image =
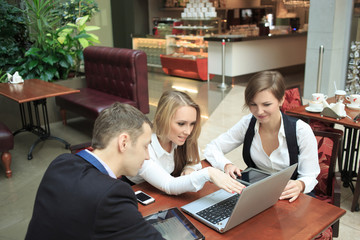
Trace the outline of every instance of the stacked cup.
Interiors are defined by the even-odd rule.
[[[346,92],[343,90],[336,90],[335,93],[335,104],[332,108],[336,114],[337,113],[340,116],[346,116],[345,105],[344,103],[343,103],[346,97]]]
[[[324,93],[313,93],[312,95],[312,99],[309,103],[309,106],[310,110],[315,111],[322,111],[323,109],[323,101],[327,99],[328,97],[329,96],[322,94]]]
[[[343,90],[336,90],[335,93],[335,99],[336,103],[338,102],[342,102],[341,103],[345,100],[346,92]]]

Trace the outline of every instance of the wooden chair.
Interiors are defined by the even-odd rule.
[[[5,168],[5,172],[7,177],[9,178],[12,176],[12,172],[10,168],[11,162],[11,155],[10,150],[13,149],[14,145],[14,137],[12,133],[5,124],[4,124],[0,122],[0,152],[2,152],[1,157],[2,162]]]
[[[341,187],[341,176],[340,172],[335,172],[336,161],[338,157],[339,150],[341,145],[342,134],[338,132],[328,132],[313,130],[318,143],[318,153],[320,168],[320,173],[318,177],[317,176],[318,183],[315,188],[315,192],[316,198],[327,202],[336,206],[340,207]],[[332,230],[332,236],[337,237],[339,233],[339,220],[331,226]],[[324,239],[323,237],[318,239]]]

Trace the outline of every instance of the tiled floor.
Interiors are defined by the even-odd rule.
[[[12,152],[13,158],[12,167],[13,175],[12,179],[6,179],[1,166],[0,169],[0,240],[15,240],[24,239],[28,223],[31,217],[35,195],[43,174],[50,162],[58,155],[68,151],[58,141],[47,141],[38,145],[33,152],[34,157],[31,161],[27,161],[27,152],[35,139],[31,133],[22,133],[15,136],[15,147]],[[200,147],[203,149],[208,142],[237,122],[247,111],[242,108],[244,87],[249,76],[233,79],[225,79],[230,86],[227,90],[221,90],[217,86],[220,82],[220,77],[216,77],[210,83],[174,77],[170,77],[160,73],[149,73],[150,112],[148,116],[152,119],[155,111],[157,102],[162,92],[167,89],[176,88],[188,91],[189,95],[201,106],[203,123],[202,133],[199,140]],[[92,122],[80,117],[68,121],[68,126],[64,126],[59,122],[51,124],[52,134],[67,140],[72,144],[90,141],[91,135]],[[351,193],[348,187],[342,190],[342,198],[341,207],[347,210],[346,215],[341,219],[339,239],[359,239],[360,233],[360,212],[349,212],[351,202]],[[285,75],[288,85],[302,85],[303,79],[303,70],[302,67],[281,72]],[[245,168],[241,158],[241,149],[237,149],[227,156],[241,168]]]

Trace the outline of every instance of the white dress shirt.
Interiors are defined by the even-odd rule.
[[[207,168],[202,169],[201,163],[185,166],[196,170],[188,175],[176,177],[171,176],[171,174],[174,170],[175,166],[174,159],[174,149],[178,146],[173,143],[171,152],[169,153],[162,148],[156,134],[152,134],[151,143],[149,146],[149,150],[150,160],[145,160],[143,166],[139,171],[137,176],[127,178],[136,184],[145,181],[168,194],[177,195],[186,192],[195,192],[201,189],[204,185],[210,179]]]
[[[304,193],[311,192],[317,183],[316,178],[320,172],[320,169],[318,161],[318,152],[316,139],[310,126],[301,120],[296,121],[296,135],[299,148],[298,165],[298,175],[297,180],[303,181],[305,185]],[[281,126],[278,135],[279,146],[268,156],[263,149],[259,131],[259,123],[257,120],[255,127],[255,134],[250,149],[251,158],[259,169],[272,173],[282,170],[290,165],[290,160],[283,122],[281,119]],[[226,132],[222,134],[206,146],[204,153],[204,157],[212,164],[212,162],[223,162],[227,159],[224,154],[226,154],[244,143],[244,138],[253,114],[250,114],[245,116],[236,124]]]

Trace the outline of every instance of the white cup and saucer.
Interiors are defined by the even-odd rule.
[[[312,96],[312,100],[316,102],[320,102],[321,103],[328,98],[328,96],[322,93],[313,93]]]
[[[347,104],[347,107],[351,109],[358,110],[360,110],[360,95],[358,94],[351,94],[350,96],[346,96],[346,100],[350,102],[350,103]]]
[[[309,112],[319,113],[323,111],[323,103],[318,101],[312,101],[314,100],[310,101],[309,102],[309,106],[308,106],[304,109]]]

